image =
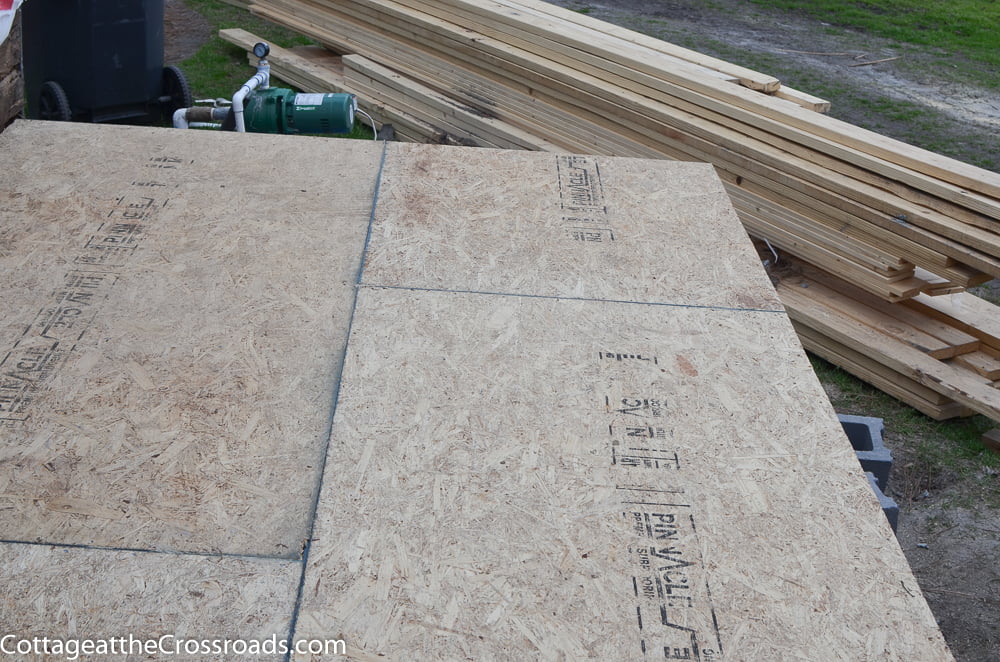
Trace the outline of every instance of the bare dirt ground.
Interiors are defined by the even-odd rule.
[[[602,0],[556,0],[552,2],[629,28],[778,77],[783,83],[834,102],[831,115],[912,143],[927,142],[927,131],[935,132],[935,150],[996,171],[1000,169],[996,135],[1000,127],[1000,93],[978,89],[959,80],[960,55],[947,55],[929,48],[912,47],[791,14],[765,10],[745,0]],[[889,60],[867,66],[861,62]],[[915,119],[918,110],[925,116]]]
[[[832,116],[1000,172],[1000,95],[960,82],[958,61],[931,50],[908,47],[788,14],[769,12],[742,0],[684,1],[654,0],[554,0],[558,4],[778,77],[786,84],[833,102]],[[927,471],[909,451],[899,431],[886,430],[886,443],[896,456],[889,492],[901,507],[898,538],[958,662],[1000,662],[1000,509],[986,505],[1000,503],[1000,475],[986,468],[977,476],[960,477],[947,471]],[[166,61],[172,64],[190,56],[210,35],[210,26],[181,0],[166,0]],[[877,64],[852,66],[862,62],[890,59]]]
[[[164,58],[165,64],[178,64],[185,59],[194,55],[201,46],[211,35],[212,27],[199,13],[191,9],[181,0],[165,0],[164,7]]]

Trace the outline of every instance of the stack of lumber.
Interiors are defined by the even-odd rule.
[[[776,289],[805,348],[935,419],[939,420],[981,413],[1000,422],[1000,316],[997,307],[969,293],[935,297],[922,294],[897,304],[886,303],[834,276],[802,264],[784,267],[777,278]]]
[[[860,304],[879,310],[902,301],[956,293],[1000,275],[1000,176],[825,116],[825,103],[784,86],[774,78],[716,60],[535,0],[273,0],[246,4],[255,13],[312,37],[326,48],[273,49],[270,61],[275,75],[306,90],[352,91],[378,122],[392,124],[401,139],[508,148],[709,162],[715,164],[748,234],[869,296]],[[946,417],[975,411],[994,412],[993,405],[974,407],[943,387],[919,403],[937,401],[931,415]],[[803,297],[789,297],[785,304],[802,328],[836,342],[799,312]],[[246,48],[256,39],[250,34],[226,31],[223,37]],[[906,375],[884,359],[887,381]],[[939,365],[952,366],[958,359],[936,357],[916,349]]]

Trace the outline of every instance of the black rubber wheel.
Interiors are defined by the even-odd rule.
[[[59,83],[52,81],[47,81],[40,87],[39,98],[39,118],[44,120],[59,121],[70,121],[72,117],[72,110],[66,93]]]
[[[163,68],[162,79],[162,93],[164,97],[169,97],[169,101],[163,108],[164,120],[171,121],[174,112],[179,109],[193,107],[193,97],[186,77],[178,67],[170,65]]]

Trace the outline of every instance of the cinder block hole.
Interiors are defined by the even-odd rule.
[[[869,451],[874,450],[874,446],[870,426],[863,423],[841,421],[842,426],[855,451]]]

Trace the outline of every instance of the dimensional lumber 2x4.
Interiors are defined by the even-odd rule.
[[[1000,390],[994,388],[990,380],[975,372],[934,359],[927,347],[914,346],[918,341],[909,333],[893,335],[892,328],[887,329],[879,318],[874,318],[870,309],[853,309],[840,297],[818,284],[803,278],[783,279],[776,289],[793,321],[859,353],[870,357],[887,368],[994,420],[1000,420]],[[851,315],[850,310],[863,310],[864,322]],[[950,354],[953,350],[941,349],[941,355]]]
[[[531,50],[514,48],[501,39],[494,39],[460,25],[431,18],[441,12],[442,5],[468,8],[462,19],[475,12],[487,17],[487,23],[511,26],[549,41],[571,47],[580,57],[597,56],[595,61],[609,63],[620,60],[638,77],[645,69],[654,72],[640,79],[673,96],[682,97],[739,121],[749,117],[754,125],[832,156],[854,162],[901,181],[923,187],[946,199],[959,200],[985,214],[1000,218],[998,206],[980,195],[1000,196],[1000,175],[962,164],[933,153],[907,146],[886,137],[714,79],[700,75],[700,71],[674,59],[664,62],[650,49],[637,49],[629,42],[594,30],[578,31],[566,20],[550,20],[517,2],[491,2],[487,0],[451,0],[445,3],[432,3],[415,0],[361,0],[351,3],[322,0],[314,4],[359,15],[367,11],[391,22],[399,18],[457,43],[474,42],[478,48],[516,63],[531,64],[537,55]],[[577,71],[590,75],[604,75],[582,61]],[[560,15],[573,13],[547,5],[549,13]],[[542,57],[553,72],[558,70],[557,63]]]

